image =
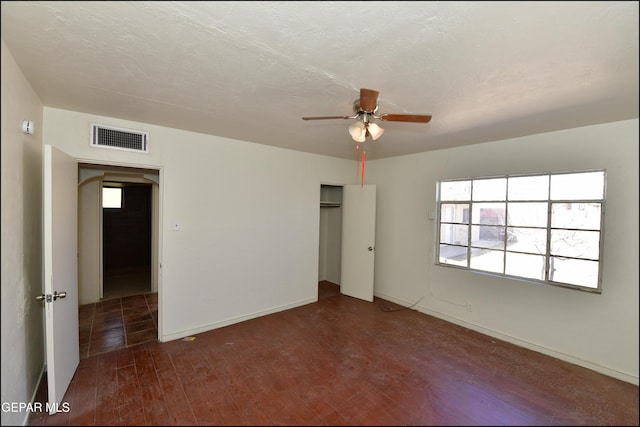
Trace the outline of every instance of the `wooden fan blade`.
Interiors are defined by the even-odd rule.
[[[382,120],[387,121],[406,122],[423,123],[427,123],[431,120],[432,116],[430,115],[423,115],[401,114],[384,114],[379,117]]]
[[[302,117],[303,120],[315,120],[334,119],[349,119],[354,117],[344,116],[318,116],[316,117]]]
[[[377,105],[377,101],[379,93],[378,91],[367,89],[362,88],[360,91],[360,99],[359,103],[361,111],[369,112],[373,112]]]

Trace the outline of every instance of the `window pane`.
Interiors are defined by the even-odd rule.
[[[508,208],[508,225],[517,226],[546,227],[547,225],[548,211],[547,213],[548,204],[539,202],[525,203],[527,202],[521,202],[519,203],[509,203]]]
[[[115,188],[103,187],[102,191],[103,195],[103,201],[102,199],[103,208],[122,208],[122,188]]]
[[[440,241],[441,243],[445,243],[461,245],[468,245],[468,225],[445,224],[441,224]]]
[[[441,213],[440,222],[446,222],[463,223],[468,224],[469,220],[469,204],[441,204]]]
[[[474,203],[472,209],[472,223],[475,224],[500,225],[505,225],[505,203]]]
[[[510,177],[508,181],[508,200],[547,200],[549,192],[549,175],[542,175],[540,176]]]
[[[578,258],[586,258],[595,260],[599,259],[599,241],[600,233],[596,231],[557,230],[551,230],[550,251],[551,255]]]
[[[552,203],[552,220],[551,218],[552,227],[557,228],[587,229],[592,230],[600,230],[601,218],[601,203]]]
[[[512,228],[508,228],[509,237],[507,245],[508,245],[508,250],[522,252],[526,252],[536,254],[546,254],[547,230],[545,229],[523,228]]]
[[[440,263],[447,264],[462,266],[467,267],[467,247],[453,246],[442,244],[440,246],[439,261]]]
[[[545,276],[545,256],[541,255],[519,254],[517,253],[507,252],[506,257],[506,262],[505,273],[510,275],[540,280],[544,280]]]
[[[604,171],[594,172],[551,175],[551,200],[558,200],[604,199]]]
[[[504,250],[504,232],[505,228],[501,226],[477,225],[472,226],[472,246]]]
[[[473,196],[472,198],[474,201],[505,200],[506,196],[506,186],[507,178],[494,178],[490,179],[473,180]]]
[[[445,182],[440,182],[440,200],[445,201],[463,201],[470,200],[471,188],[471,181],[449,181]]]
[[[503,272],[504,258],[504,251],[497,251],[493,250],[472,248],[471,253],[470,268],[492,272],[501,273]]]
[[[597,288],[598,280],[598,261],[593,261],[557,258],[553,257],[550,260],[551,264],[550,275],[549,279],[553,281],[593,288]]]

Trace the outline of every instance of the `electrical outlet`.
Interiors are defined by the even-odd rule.
[[[472,310],[472,304],[471,302],[467,302],[465,307],[466,309],[466,311],[471,312]]]

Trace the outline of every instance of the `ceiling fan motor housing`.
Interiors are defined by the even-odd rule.
[[[361,100],[357,99],[353,101],[353,107],[354,113],[359,115],[360,114],[365,113],[374,114],[376,113],[378,109],[378,105],[376,105],[374,109],[370,111],[365,111],[361,109],[360,105],[360,101]]]

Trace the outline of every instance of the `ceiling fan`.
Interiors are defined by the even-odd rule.
[[[345,119],[357,119],[357,122],[353,124],[349,127],[349,131],[353,139],[357,142],[365,142],[366,136],[371,136],[374,141],[385,131],[371,120],[376,119],[386,121],[420,123],[427,123],[432,119],[432,115],[401,114],[385,114],[377,115],[378,108],[377,101],[379,92],[374,90],[362,88],[360,91],[360,97],[353,102],[354,116],[326,116],[302,117],[303,120]]]
[[[362,176],[362,185],[364,185],[364,170],[365,166],[366,152],[361,144],[366,141],[366,136],[371,136],[373,140],[377,140],[385,130],[371,120],[376,119],[385,121],[419,123],[427,123],[432,119],[432,115],[401,114],[385,114],[377,115],[378,108],[377,101],[379,92],[374,90],[362,88],[360,90],[360,97],[353,102],[354,116],[326,116],[302,117],[303,120],[347,119],[356,119],[357,121],[349,126],[349,132],[352,136],[353,140],[357,142],[356,148],[357,152],[358,170],[358,174]]]

